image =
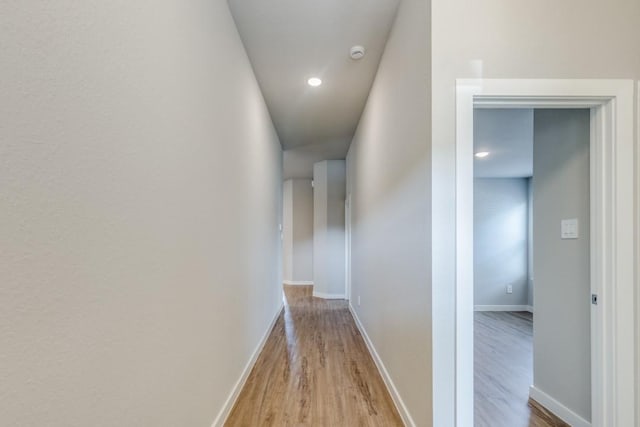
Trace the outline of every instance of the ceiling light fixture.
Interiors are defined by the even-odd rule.
[[[486,151],[483,151],[475,153],[475,157],[479,158],[483,158],[488,156],[490,153]]]
[[[316,87],[320,86],[322,84],[322,80],[316,77],[311,77],[313,78],[309,78],[307,82],[309,86]]]

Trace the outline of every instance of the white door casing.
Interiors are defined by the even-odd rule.
[[[591,114],[591,291],[599,296],[598,306],[592,306],[592,426],[621,427],[638,425],[636,406],[637,399],[636,368],[640,369],[635,356],[637,343],[635,314],[637,273],[640,248],[635,240],[640,222],[634,213],[640,206],[638,192],[640,185],[632,177],[638,177],[635,156],[639,155],[634,137],[634,82],[630,80],[538,80],[504,79],[466,79],[457,81],[456,106],[456,297],[455,394],[456,426],[473,426],[473,237],[473,181],[473,108],[590,108]]]

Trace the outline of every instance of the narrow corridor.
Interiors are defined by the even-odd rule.
[[[344,300],[325,300],[312,297],[312,286],[284,286],[286,299],[284,311],[279,318],[225,425],[230,426],[289,426],[293,425],[336,426],[401,426],[402,422]]]

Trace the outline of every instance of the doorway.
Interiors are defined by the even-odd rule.
[[[590,160],[590,111],[586,109],[482,109],[474,111],[474,363],[475,425],[495,427],[534,424],[546,425],[547,413],[536,409],[557,406],[565,421],[577,426],[590,426],[591,411],[590,282],[589,188]],[[560,224],[573,226],[571,230],[563,230]],[[534,409],[527,404],[530,398]]]
[[[591,306],[591,339],[592,383],[591,426],[633,425],[635,417],[634,358],[635,329],[634,324],[634,299],[627,296],[634,295],[634,274],[635,262],[633,234],[622,230],[634,230],[633,206],[634,196],[634,168],[633,113],[633,82],[623,80],[461,80],[457,81],[456,162],[456,304],[455,398],[456,426],[473,426],[473,238],[473,190],[473,108],[585,108],[590,110],[590,200],[591,265],[590,272],[591,291],[595,304]],[[566,420],[572,414],[560,413],[562,409],[551,401],[545,402],[550,410]]]

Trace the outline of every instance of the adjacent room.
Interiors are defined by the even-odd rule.
[[[484,426],[550,425],[557,421],[541,410],[537,399],[553,398],[589,421],[591,396],[590,375],[589,191],[589,110],[509,109],[476,109],[474,115],[474,290],[475,425]]]

